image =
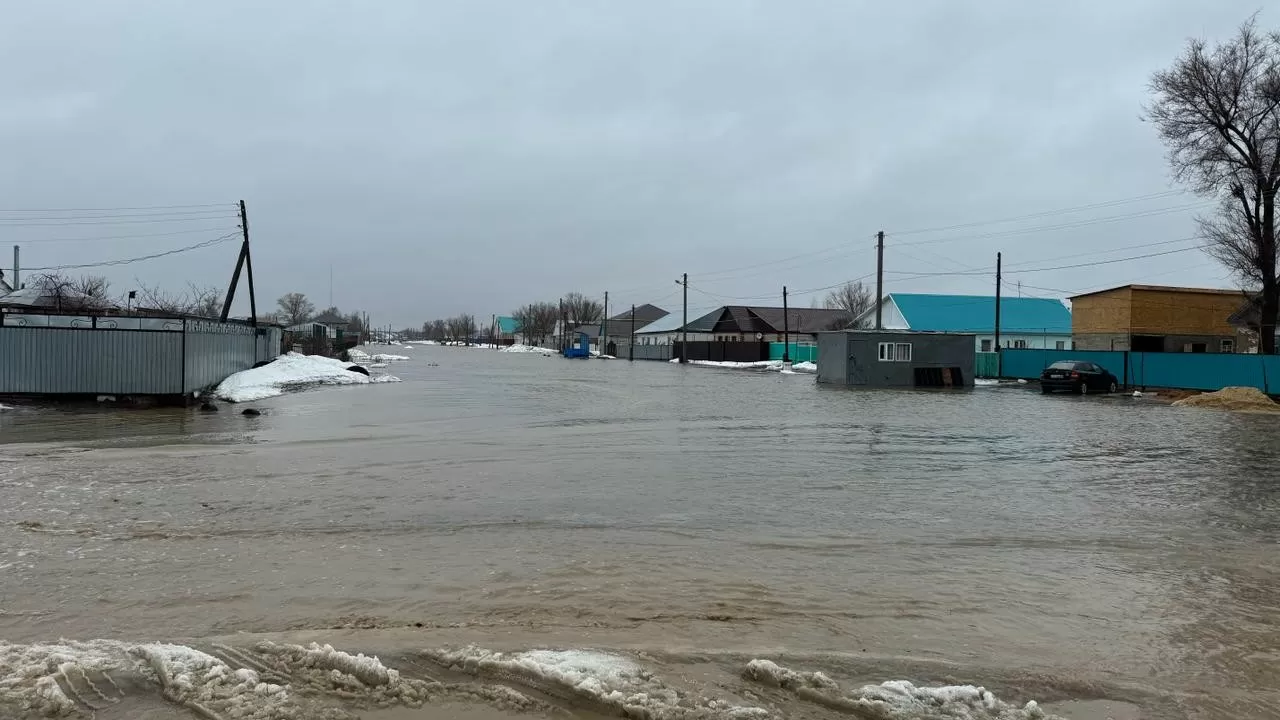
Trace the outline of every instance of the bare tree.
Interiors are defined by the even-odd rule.
[[[116,304],[109,298],[110,282],[103,276],[94,276],[86,275],[71,281],[70,290],[77,298],[80,308],[87,311],[97,311],[112,308]]]
[[[846,283],[846,284],[828,293],[823,300],[823,306],[827,309],[843,309],[855,318],[874,306],[874,296],[872,290],[859,281]]]
[[[303,293],[294,292],[282,296],[277,301],[283,321],[289,326],[297,325],[308,321],[315,313],[315,307]]]
[[[512,312],[512,317],[514,321],[516,332],[524,336],[524,341],[528,344],[535,335],[535,321],[533,315],[533,305],[525,305]]]
[[[469,344],[471,339],[476,333],[476,328],[474,316],[467,314],[461,314],[445,321],[450,339],[456,342],[464,342]]]
[[[1150,84],[1154,99],[1145,111],[1168,150],[1168,159],[1175,178],[1199,194],[1221,201],[1217,215],[1198,220],[1206,251],[1240,278],[1244,284],[1259,289],[1260,323],[1260,353],[1275,354],[1276,319],[1280,311],[1280,285],[1277,281],[1277,258],[1275,202],[1280,183],[1280,33],[1258,31],[1255,16],[1243,24],[1232,38],[1211,48],[1204,40],[1192,40],[1171,68],[1155,73]]]
[[[570,326],[597,323],[602,319],[604,312],[603,304],[578,292],[572,292],[565,295],[563,301],[567,320]]]
[[[538,339],[538,344],[543,345],[551,335],[555,333],[556,327],[560,319],[560,309],[558,303],[544,302],[538,302],[529,306],[531,314],[532,328],[534,334]]]
[[[224,300],[222,292],[216,288],[211,286],[201,287],[190,283],[187,298],[185,312],[191,315],[204,318],[220,318]]]

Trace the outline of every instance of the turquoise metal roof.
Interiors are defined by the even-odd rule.
[[[518,326],[514,317],[506,316],[499,316],[496,318],[499,332],[505,334],[515,334],[518,330]]]
[[[911,329],[918,331],[992,333],[995,325],[995,296],[977,296],[892,293],[888,295],[903,315]],[[1056,299],[1001,297],[1001,331],[1007,333],[1042,333],[1068,335],[1072,332],[1071,313],[1061,301]]]

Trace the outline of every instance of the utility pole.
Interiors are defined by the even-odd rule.
[[[13,276],[11,285],[14,291],[21,289],[21,285],[19,277],[20,265],[19,260],[20,250],[20,246],[15,244],[13,247]]]
[[[631,310],[631,323],[629,343],[629,361],[634,361],[635,329],[636,331],[636,307],[633,303]]]
[[[491,317],[490,339],[490,343],[495,350],[498,346],[497,339],[497,329],[496,314],[492,314]]]
[[[1002,253],[998,252],[997,257],[996,291],[995,312],[994,342],[997,355],[997,376],[1002,376],[1002,358],[1000,342],[1001,322],[1001,295],[1002,273]]]
[[[783,286],[784,329],[784,345],[782,361],[784,366],[790,364],[789,347],[789,323],[788,300],[787,286]]]
[[[687,273],[682,273],[682,279],[676,282],[683,286],[683,313],[682,336],[680,358],[680,363],[683,364],[687,363],[687,346],[688,302],[688,277]]]
[[[604,304],[602,317],[600,327],[600,354],[603,355],[607,354],[607,325],[608,313],[609,291],[604,291]]]
[[[239,203],[239,208],[243,241],[237,262],[220,317],[221,322],[227,321],[238,283],[242,268],[247,271],[247,278],[251,311],[250,322],[253,327],[257,328],[256,300],[249,242],[249,228],[245,203],[242,199]]]
[[[876,331],[883,330],[882,321],[883,278],[883,268],[884,232],[880,230],[877,234],[877,259],[876,282]]]

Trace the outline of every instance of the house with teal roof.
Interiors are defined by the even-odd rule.
[[[497,340],[498,344],[511,344],[515,343],[520,332],[516,318],[509,316],[496,316],[497,332]]]
[[[975,351],[992,352],[995,348],[995,318],[996,298],[992,296],[976,296],[909,293],[889,293],[884,298],[882,308],[882,325],[884,329],[924,332],[971,333],[975,335]],[[1072,313],[1061,299],[1002,297],[1000,301],[1001,317],[1000,345],[1004,348],[1072,349]],[[875,326],[875,306],[855,318],[853,328],[872,330]]]

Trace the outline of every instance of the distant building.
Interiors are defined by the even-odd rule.
[[[1231,324],[1231,319],[1240,309],[1247,296],[1239,290],[1207,289],[1132,284],[1072,297],[1072,332],[1076,350],[1128,350],[1138,352],[1234,353],[1242,350],[1243,331]]]
[[[497,344],[511,345],[517,342],[517,337],[519,334],[519,326],[515,318],[510,316],[497,316],[495,320],[496,324],[496,339]]]
[[[853,330],[819,333],[817,382],[867,388],[906,387],[971,387],[974,383],[975,369],[974,336],[970,334],[917,332],[902,330]]]
[[[752,341],[783,342],[785,334],[789,333],[793,342],[803,338],[813,342],[817,333],[846,327],[854,319],[846,311],[821,308],[790,308],[786,312],[780,307],[752,306],[722,306],[696,316],[692,316],[686,329],[679,314],[671,313],[636,331],[637,344],[644,345],[654,344],[663,345],[681,341],[687,335],[689,341],[747,342]]]

